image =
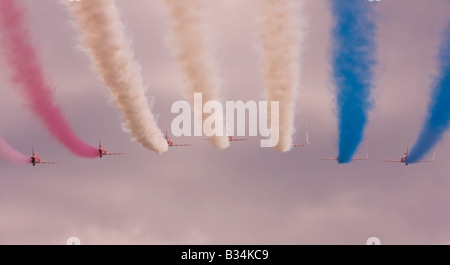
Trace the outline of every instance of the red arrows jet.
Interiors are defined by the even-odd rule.
[[[404,156],[399,159],[401,160],[384,160],[384,162],[394,162],[403,163],[407,166],[409,164],[407,160],[407,159],[409,152],[409,148],[407,148],[407,150],[404,154]],[[436,153],[434,153],[432,160],[422,160],[416,162],[418,163],[422,163],[435,162],[435,159]]]
[[[166,130],[166,133],[165,138],[170,148],[171,147],[184,147],[191,146],[191,144],[176,144],[170,140],[170,136],[169,138]]]
[[[360,161],[367,160],[369,159],[368,152],[367,150],[366,155],[366,157],[364,158],[356,158],[350,159],[353,161]],[[339,156],[331,158],[322,158],[321,160],[333,161],[337,161],[339,160]]]
[[[110,153],[106,151],[104,147],[99,140],[99,146],[98,150],[99,154],[99,158],[101,158],[106,155],[122,155],[126,153]]]
[[[31,162],[32,166],[36,166],[36,164],[56,164],[59,162],[47,161],[41,161],[41,159],[39,157],[38,153],[34,152],[34,147],[32,150],[32,156],[30,158],[30,164]]]

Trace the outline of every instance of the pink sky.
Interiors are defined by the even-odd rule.
[[[333,88],[330,78],[329,53],[331,20],[327,0],[305,0],[304,17],[309,23],[309,30],[303,53],[301,89],[297,101],[296,142],[304,143],[305,122],[308,121],[311,146],[282,154],[270,149],[260,149],[258,137],[243,143],[233,143],[227,150],[218,150],[196,137],[173,138],[175,142],[192,143],[192,148],[171,149],[161,157],[141,147],[122,131],[120,116],[108,97],[108,93],[91,68],[89,59],[80,47],[65,7],[56,1],[26,0],[34,41],[41,54],[49,81],[54,84],[56,96],[70,124],[79,137],[94,146],[100,137],[108,151],[126,152],[126,156],[89,160],[73,156],[55,141],[24,106],[5,73],[5,63],[0,59],[0,113],[13,113],[0,116],[1,132],[10,144],[25,154],[34,146],[43,160],[60,160],[61,164],[37,167],[10,165],[0,160],[0,244],[64,244],[69,237],[78,236],[83,244],[364,244],[370,236],[380,237],[382,244],[450,244],[450,216],[447,211],[450,200],[449,164],[445,162],[450,155],[450,144],[448,134],[437,148],[437,162],[425,165],[384,164],[381,159],[398,159],[416,138],[425,114],[441,33],[450,17],[450,6],[446,0],[422,1],[403,0],[374,2],[379,13],[379,57],[374,94],[376,102],[359,155],[369,150],[370,160],[343,165],[317,158],[337,155],[337,135]],[[145,80],[150,85],[148,96],[155,98],[154,112],[163,131],[168,130],[175,115],[170,114],[170,105],[177,100],[185,99],[182,77],[170,52],[164,2],[157,0],[133,1],[117,0]],[[260,77],[257,33],[251,1],[212,0],[208,18],[222,79],[221,97],[227,100],[263,100],[263,89]]]

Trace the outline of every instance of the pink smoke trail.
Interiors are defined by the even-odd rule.
[[[38,55],[32,44],[31,35],[27,26],[25,15],[25,8],[22,1],[18,0],[0,0],[0,45],[3,49],[3,54],[11,71],[11,81],[20,88],[19,92],[25,99],[27,107],[37,116],[53,136],[68,149],[76,155],[88,158],[93,158],[98,156],[98,150],[90,146],[81,140],[75,135],[64,116],[60,106],[55,103],[53,92],[53,87],[49,84],[45,78],[40,60]]]
[[[30,163],[30,158],[16,150],[7,143],[0,135],[0,159],[2,159],[10,163],[24,165]]]

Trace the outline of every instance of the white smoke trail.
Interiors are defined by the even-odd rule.
[[[285,152],[290,150],[292,146],[292,136],[294,132],[295,104],[297,96],[300,74],[300,65],[299,61],[300,57],[301,45],[304,39],[305,31],[304,22],[298,18],[298,14],[301,10],[301,1],[293,0],[256,0],[257,22],[261,44],[261,64],[262,78],[265,89],[265,96],[268,101],[279,101],[279,143],[273,148],[280,152]],[[276,133],[277,129],[271,128],[272,134]],[[271,117],[269,109],[268,117]]]
[[[135,62],[128,42],[124,32],[124,26],[120,18],[119,12],[114,0],[97,0],[95,1],[65,1],[73,15],[74,20],[81,37],[83,45],[93,61],[94,68],[103,82],[109,89],[110,93],[115,104],[122,114],[124,122],[124,127],[131,135],[134,139],[146,148],[154,151],[159,154],[168,150],[168,145],[163,136],[162,132],[158,127],[155,118],[151,112],[148,100],[145,94],[146,90],[143,83],[140,66]]]
[[[203,16],[205,0],[164,0],[168,6],[172,37],[173,51],[178,64],[185,77],[191,104],[194,102],[194,93],[202,93],[203,103],[213,100],[218,100],[218,94],[220,86],[220,82],[213,53],[207,37],[208,35],[203,20]],[[229,146],[228,138],[224,136],[214,136],[210,138],[213,145],[218,148],[223,149]],[[207,118],[203,115],[203,121]],[[196,110],[197,113],[201,110]]]

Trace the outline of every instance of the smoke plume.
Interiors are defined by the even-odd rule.
[[[97,0],[93,1],[66,2],[73,15],[78,30],[81,36],[83,45],[87,52],[90,56],[95,70],[100,77],[102,81],[109,89],[110,94],[115,104],[122,114],[124,122],[124,127],[136,141],[146,148],[154,151],[159,154],[168,150],[168,146],[167,142],[163,137],[163,133],[158,127],[154,116],[151,111],[148,100],[145,94],[145,89],[140,67],[134,59],[130,48],[130,44],[126,37],[123,23],[121,21],[119,12],[114,0]]]
[[[332,32],[332,60],[333,74],[337,95],[337,102],[339,137],[339,163],[349,163],[363,138],[363,132],[367,123],[368,113],[372,106],[370,98],[372,86],[373,72],[373,68],[375,64],[374,54],[376,53],[376,47],[374,43],[376,27],[373,20],[374,14],[370,6],[372,3],[367,1],[353,0],[340,1],[330,0],[331,7],[335,22]]]
[[[288,0],[257,0],[256,5],[258,17],[258,25],[261,44],[261,67],[263,83],[265,87],[265,93],[267,101],[279,101],[279,143],[274,147],[276,151],[284,152],[289,151],[292,147],[292,138],[294,131],[295,105],[297,98],[300,75],[300,57],[301,45],[305,37],[305,22],[298,17],[301,10],[302,1]],[[277,129],[271,128],[271,133],[276,133]],[[269,109],[268,117],[271,117]]]
[[[443,35],[442,43],[439,53],[439,69],[440,73],[436,77],[433,83],[433,87],[431,95],[431,101],[428,108],[428,113],[420,133],[416,142],[407,158],[409,164],[417,162],[421,159],[438,143],[442,140],[445,131],[448,130],[450,122],[450,24],[449,24]]]
[[[0,135],[0,159],[2,159],[10,163],[17,164],[22,164],[24,165],[30,163],[30,158],[16,150],[7,143]]]
[[[54,137],[66,147],[75,154],[83,157],[92,158],[98,156],[98,150],[90,146],[78,138],[72,130],[64,116],[60,106],[56,104],[54,99],[53,88],[47,81],[44,74],[42,65],[38,54],[33,46],[25,15],[25,8],[21,0],[0,0],[0,45],[3,49],[3,54],[10,69],[12,82],[19,88],[18,93],[24,97],[27,106],[40,120]]]
[[[220,99],[218,95],[220,86],[220,81],[218,75],[218,71],[211,46],[208,39],[208,34],[205,28],[206,26],[203,19],[205,0],[165,0],[169,11],[169,16],[172,36],[173,52],[177,62],[181,70],[184,75],[190,101],[192,105],[194,101],[194,93],[202,93],[203,101],[203,105],[208,101]],[[214,136],[210,138],[212,144],[218,148],[223,149],[229,146],[228,138],[224,136]],[[202,120],[205,120],[206,116],[204,114]],[[193,110],[197,113],[202,110]]]

